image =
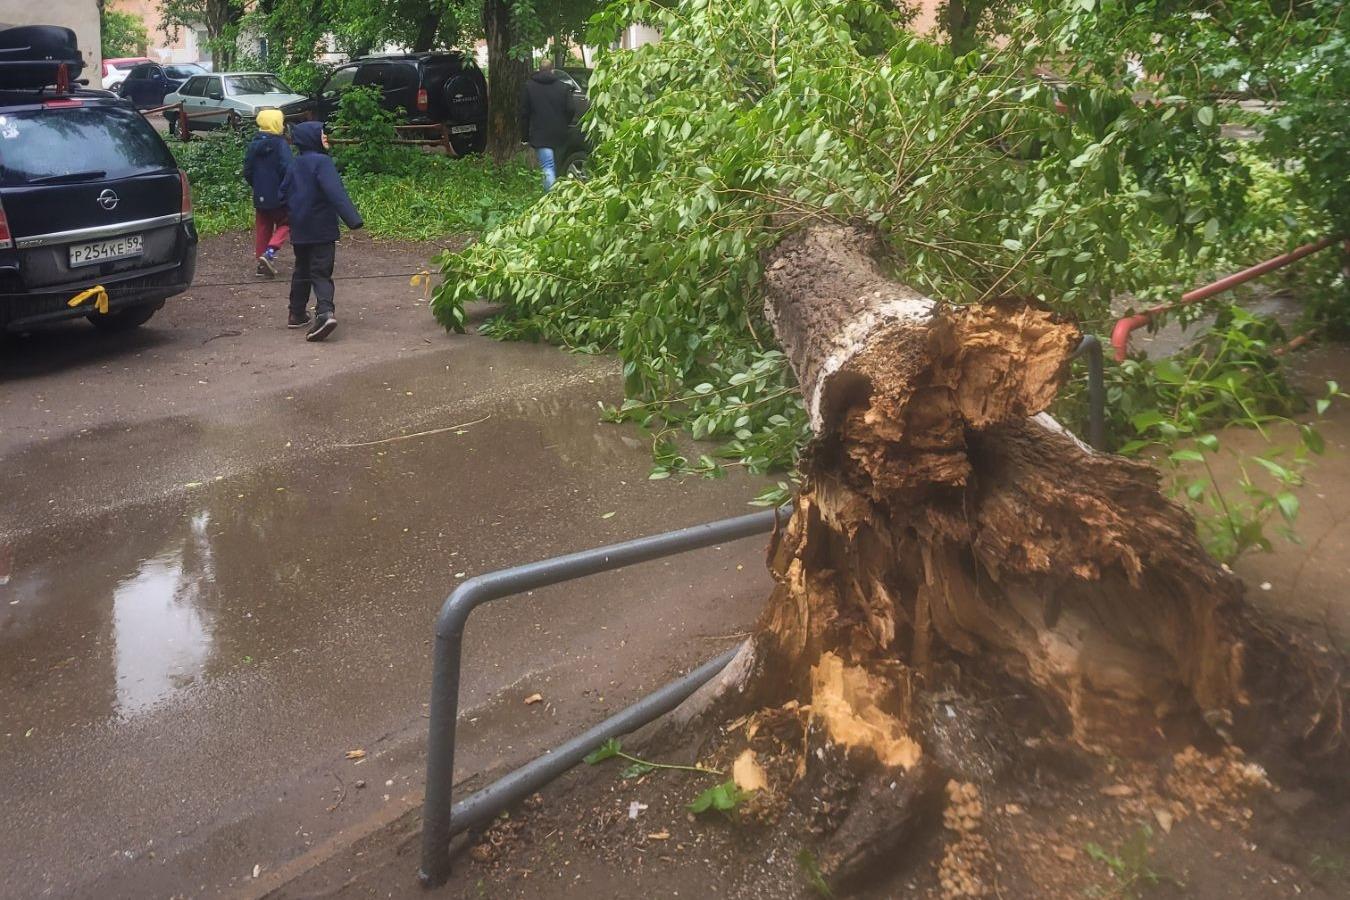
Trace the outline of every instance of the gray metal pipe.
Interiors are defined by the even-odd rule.
[[[770,531],[785,511],[790,515],[790,507],[782,507],[523,565],[471,578],[457,588],[443,604],[436,623],[428,743],[427,778],[422,831],[422,865],[418,876],[426,887],[442,885],[450,874],[449,840],[456,831],[452,801],[455,744],[461,674],[463,634],[469,613],[482,604],[508,596],[574,579]],[[659,704],[642,708],[656,709]]]
[[[1105,450],[1105,415],[1104,356],[1102,343],[1096,335],[1089,334],[1084,336],[1070,358],[1076,358],[1086,354],[1088,366],[1089,431],[1088,438],[1089,445],[1098,450]]]
[[[487,823],[502,810],[524,799],[583,760],[585,756],[609,739],[629,733],[671,711],[724,669],[739,651],[738,647],[723,653],[677,680],[669,683],[589,730],[521,767],[454,805],[451,815],[451,837],[463,831]]]

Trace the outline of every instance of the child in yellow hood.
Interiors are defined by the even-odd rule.
[[[247,149],[244,162],[244,175],[251,187],[255,212],[255,253],[258,276],[270,278],[276,275],[275,258],[278,250],[288,237],[287,210],[280,186],[292,161],[292,153],[284,135],[284,116],[279,109],[265,109],[258,112],[256,120],[259,130]]]

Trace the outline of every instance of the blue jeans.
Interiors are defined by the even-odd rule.
[[[547,191],[551,189],[556,180],[555,154],[552,148],[540,147],[535,150],[542,173],[544,189]]]

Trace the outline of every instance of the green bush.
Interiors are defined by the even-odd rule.
[[[523,164],[497,165],[483,158],[450,158],[405,147],[391,147],[389,153],[401,156],[397,174],[379,174],[349,170],[343,178],[372,235],[380,237],[427,240],[452,234],[483,231],[519,214],[540,195],[537,177]],[[186,143],[170,140],[170,147],[192,183],[198,230],[205,235],[251,228],[253,214],[249,191],[242,174],[243,157],[250,136],[221,131]],[[352,147],[342,145],[334,153],[341,165]]]
[[[332,130],[332,137],[338,150],[338,158],[348,172],[405,174],[415,166],[415,155],[400,151],[410,149],[393,144],[397,136],[396,124],[401,117],[394,111],[387,110],[381,104],[382,90],[374,85],[350,88],[342,94]]]

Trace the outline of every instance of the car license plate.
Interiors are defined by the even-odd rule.
[[[467,124],[463,125],[452,126],[449,133],[456,134],[474,132],[478,130],[478,126],[475,124]]]
[[[143,235],[136,234],[100,241],[71,245],[69,249],[70,267],[77,267],[143,255]]]

